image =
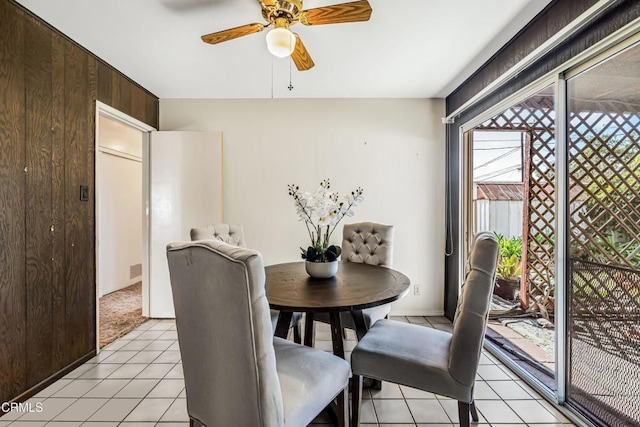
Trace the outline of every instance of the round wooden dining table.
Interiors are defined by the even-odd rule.
[[[337,274],[330,279],[317,279],[309,277],[306,272],[304,261],[266,266],[266,294],[271,308],[280,311],[276,328],[275,335],[283,338],[287,337],[293,312],[306,312],[304,345],[313,346],[313,318],[315,313],[329,313],[334,355],[344,358],[344,347],[340,313],[351,311],[359,340],[366,332],[367,327],[361,310],[397,301],[409,291],[410,279],[400,272],[389,268],[358,263],[341,262]]]

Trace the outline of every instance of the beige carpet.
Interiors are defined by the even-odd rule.
[[[145,322],[148,318],[142,316],[142,283],[140,282],[128,287],[104,296],[99,299],[99,326],[100,348],[103,347],[129,332],[139,325]]]

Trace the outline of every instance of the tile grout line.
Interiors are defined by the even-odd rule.
[[[157,420],[139,422],[161,427],[165,424],[181,424],[187,427],[188,421],[162,421],[172,407],[179,404],[179,400],[187,400],[182,396],[184,392],[184,374],[182,378],[168,377],[174,370],[181,367],[182,363],[181,357],[176,361],[171,361],[175,356],[174,352],[180,350],[176,346],[178,342],[176,330],[169,325],[158,326],[159,328],[170,327],[163,329],[150,329],[161,323],[157,320],[154,324],[143,330],[139,330],[140,334],[130,340],[124,340],[122,336],[116,340],[128,341],[115,350],[103,349],[111,352],[104,360],[86,364],[92,366],[74,378],[63,378],[59,379],[69,381],[47,397],[43,397],[44,401],[51,399],[68,399],[72,402],[63,408],[56,416],[60,415],[73,405],[83,399],[87,400],[104,399],[104,403],[91,412],[86,420],[79,422],[75,421],[69,422],[81,425],[94,422],[88,420],[111,401],[116,401],[122,399],[133,399],[124,397],[115,397],[124,389],[134,383],[134,380],[156,381],[147,391],[134,398],[138,401],[130,410],[116,421],[95,421],[95,423],[103,423],[105,427],[109,424],[114,425],[121,425],[129,423],[138,423],[138,421],[125,421],[143,402],[158,399],[166,400],[168,404]],[[519,383],[517,377],[505,366],[494,360],[483,350],[482,355],[485,361],[481,366],[487,366],[486,376],[490,378],[499,376],[499,379],[486,379],[479,374],[474,381],[481,381],[487,388],[486,395],[492,398],[476,400],[478,402],[484,401],[501,402],[521,420],[517,424],[524,426],[534,427],[541,423],[527,423],[510,405],[510,401],[525,402],[540,402],[541,397],[533,394]],[[409,412],[415,427],[419,424],[409,404],[409,400],[416,404],[421,401],[430,401],[435,400],[418,394],[412,399],[409,392],[398,385],[400,392],[398,397],[395,393],[384,395],[389,397],[375,397],[369,393],[369,399],[363,399],[363,403],[369,400],[373,410],[374,419],[372,424],[364,424],[362,425],[380,426],[379,414],[375,404],[376,401],[384,402],[386,400],[402,400]],[[72,396],[70,397],[56,396],[57,393],[64,393],[64,389],[69,389],[77,381],[85,381],[95,380],[98,382],[93,385],[79,397]],[[119,381],[124,383],[121,388],[114,392],[111,397],[95,396],[87,396],[92,391],[109,381]],[[4,426],[17,427],[21,424],[36,423],[51,427],[58,423],[62,423],[67,421],[56,421],[55,418],[42,421],[36,420],[30,421],[26,420],[20,421],[26,413],[24,413],[10,421]],[[81,378],[85,374],[102,365],[102,366],[117,365],[119,367],[101,378]],[[140,371],[130,377],[115,378],[110,376],[123,367],[140,364],[145,366]],[[168,370],[157,368],[159,373],[164,372],[156,378],[139,378],[142,372],[160,365],[170,366]],[[450,425],[454,423],[455,411],[450,414],[445,408],[444,399],[440,396],[434,395],[440,410],[445,412]],[[420,322],[412,323],[404,316],[404,320],[408,323],[435,329],[445,325],[431,323],[427,318],[423,317]],[[118,352],[131,352],[132,356],[123,362],[115,363],[109,363],[109,358],[116,357]],[[156,356],[143,363],[132,363],[131,360],[141,356],[147,352],[156,352]],[[518,399],[504,399],[501,395],[505,395],[505,390],[507,391],[514,386],[518,388],[517,396],[523,396]],[[176,382],[168,385],[165,392],[159,391],[156,397],[151,395],[164,381]],[[489,423],[483,412],[478,408],[478,412],[482,415],[483,425],[500,426],[500,423]],[[556,419],[553,423],[564,424],[563,420],[559,419],[556,415],[545,407],[545,411]],[[132,344],[141,341],[149,342],[142,348],[124,349],[131,344],[135,347],[142,344]],[[154,332],[155,338],[151,339],[139,338],[147,332]],[[185,416],[182,411],[174,411],[177,419]],[[182,383],[181,389],[172,397],[175,388],[179,387],[178,380]],[[112,368],[106,367],[107,373]],[[153,345],[155,349],[147,349]],[[147,415],[144,411],[142,418]],[[156,418],[155,414],[150,418]],[[499,374],[500,370],[504,375]],[[413,321],[421,320],[417,318]],[[521,390],[523,394],[519,395]],[[105,387],[108,391],[110,388]]]

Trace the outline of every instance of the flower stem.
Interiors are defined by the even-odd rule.
[[[309,222],[307,221],[305,221],[305,225],[307,229],[308,233],[312,243],[313,244],[314,239],[313,234],[309,227]]]
[[[337,226],[344,217],[345,215],[343,212],[336,222],[328,235],[327,240],[329,239],[335,230]],[[348,205],[348,207],[346,209],[348,212],[355,202],[350,202]],[[328,229],[327,232],[329,231]]]

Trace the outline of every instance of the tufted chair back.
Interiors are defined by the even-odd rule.
[[[368,264],[389,267],[392,265],[393,253],[392,247],[393,237],[393,226],[367,222],[361,223],[345,224],[343,231],[342,251],[341,260],[343,261]]]
[[[242,226],[238,225],[230,225],[223,223],[212,225],[204,227],[192,228],[190,234],[192,241],[207,240],[218,240],[242,248],[246,248]],[[295,329],[296,342],[300,344],[300,326],[299,322],[301,317],[301,313],[295,313],[291,323]],[[271,310],[271,314],[273,329],[275,330],[279,313],[277,310]]]
[[[240,247],[246,247],[242,225],[232,225],[221,223],[220,224],[210,225],[203,227],[192,228],[190,234],[192,241],[205,240],[219,240],[232,245]]]
[[[466,278],[461,290],[454,319],[452,336],[450,345],[449,372],[454,379],[468,387],[473,386],[481,353],[485,330],[488,318],[496,273],[498,252],[498,243],[493,233],[487,232],[479,232],[474,238],[468,260]]]

